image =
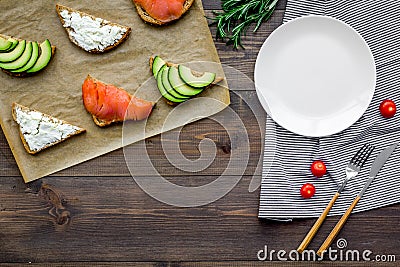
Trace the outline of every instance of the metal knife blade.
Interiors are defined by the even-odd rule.
[[[397,143],[388,147],[378,154],[372,165],[369,176],[369,178],[363,188],[361,192],[359,194],[360,199],[379,172],[391,155],[396,148],[398,144]]]

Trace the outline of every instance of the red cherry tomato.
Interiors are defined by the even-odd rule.
[[[396,111],[396,107],[395,103],[391,100],[387,100],[389,99],[382,101],[379,108],[381,113],[383,117],[387,118],[391,118],[395,115]]]
[[[307,183],[301,187],[300,192],[302,196],[302,197],[307,199],[313,197],[316,191],[316,190],[313,184]]]
[[[325,164],[322,161],[318,160],[316,161],[314,161],[311,166],[311,171],[313,175],[317,177],[321,177],[326,174],[327,169],[326,168]]]

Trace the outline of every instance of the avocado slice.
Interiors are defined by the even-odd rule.
[[[171,67],[165,66],[159,71],[159,73],[161,76],[162,83],[166,91],[175,98],[180,99],[188,99],[191,97],[182,95],[175,91],[171,85],[168,79],[168,75],[169,69]]]
[[[157,79],[158,72],[159,72],[164,65],[166,65],[166,62],[158,56],[155,56],[153,60],[152,67],[152,71],[155,78]]]
[[[6,51],[7,50],[11,47],[12,43],[11,41],[7,40],[4,38],[0,37],[0,52]]]
[[[26,65],[30,59],[32,55],[32,42],[28,42],[24,51],[22,55],[17,59],[11,62],[4,63],[0,63],[0,68],[2,68],[6,70],[12,70],[20,68]]]
[[[7,39],[11,42],[12,42],[12,44],[6,51],[6,52],[10,52],[11,51],[16,47],[19,42],[18,40],[11,38]]]
[[[25,71],[29,69],[35,64],[38,59],[39,55],[39,46],[37,42],[32,42],[32,54],[29,60],[25,65],[18,69],[12,70],[11,71],[11,72],[16,73],[20,73]]]
[[[216,75],[215,73],[207,72],[195,76],[190,68],[187,67],[179,64],[178,68],[179,74],[182,80],[189,85],[196,88],[200,88],[209,86],[215,79]]]
[[[18,42],[17,46],[12,50],[9,52],[0,53],[0,62],[10,62],[15,60],[20,57],[23,53],[25,49],[26,45],[26,40],[21,40],[23,41]]]
[[[169,68],[168,75],[168,79],[170,83],[174,90],[180,94],[180,95],[189,96],[189,97],[194,96],[202,92],[204,88],[194,88],[189,86],[180,78],[178,70],[175,66],[173,66]]]
[[[180,98],[177,98],[168,93],[168,92],[164,86],[163,84],[162,77],[162,73],[168,68],[165,64],[158,72],[157,77],[157,86],[162,96],[168,100],[175,103],[180,103],[185,101],[189,98],[184,99]]]
[[[40,50],[41,52],[39,57],[35,63],[31,68],[26,71],[28,73],[32,73],[37,72],[41,70],[48,65],[52,57],[52,49],[50,41],[47,39],[42,43],[40,45]]]

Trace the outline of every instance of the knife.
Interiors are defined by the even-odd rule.
[[[376,158],[373,163],[370,171],[369,178],[359,194],[357,196],[349,207],[326,239],[317,252],[317,255],[321,256],[326,251],[342,228],[356,205],[362,197],[379,172],[393,152],[396,148],[398,144],[396,143],[383,150]]]
[[[377,157],[373,163],[370,173],[369,178],[361,191],[358,196],[360,198],[362,197],[367,189],[379,172],[385,163],[396,148],[398,144],[396,143],[383,150]]]

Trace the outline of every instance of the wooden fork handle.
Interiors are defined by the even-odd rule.
[[[361,196],[357,196],[341,218],[329,235],[321,246],[317,252],[317,255],[321,256],[323,252],[325,252],[329,247],[346,222],[352,211],[359,201]]]
[[[298,252],[301,253],[305,250],[317,232],[327,216],[336,201],[340,194],[337,192],[330,201],[329,203],[323,212],[314,224],[297,249]]]

